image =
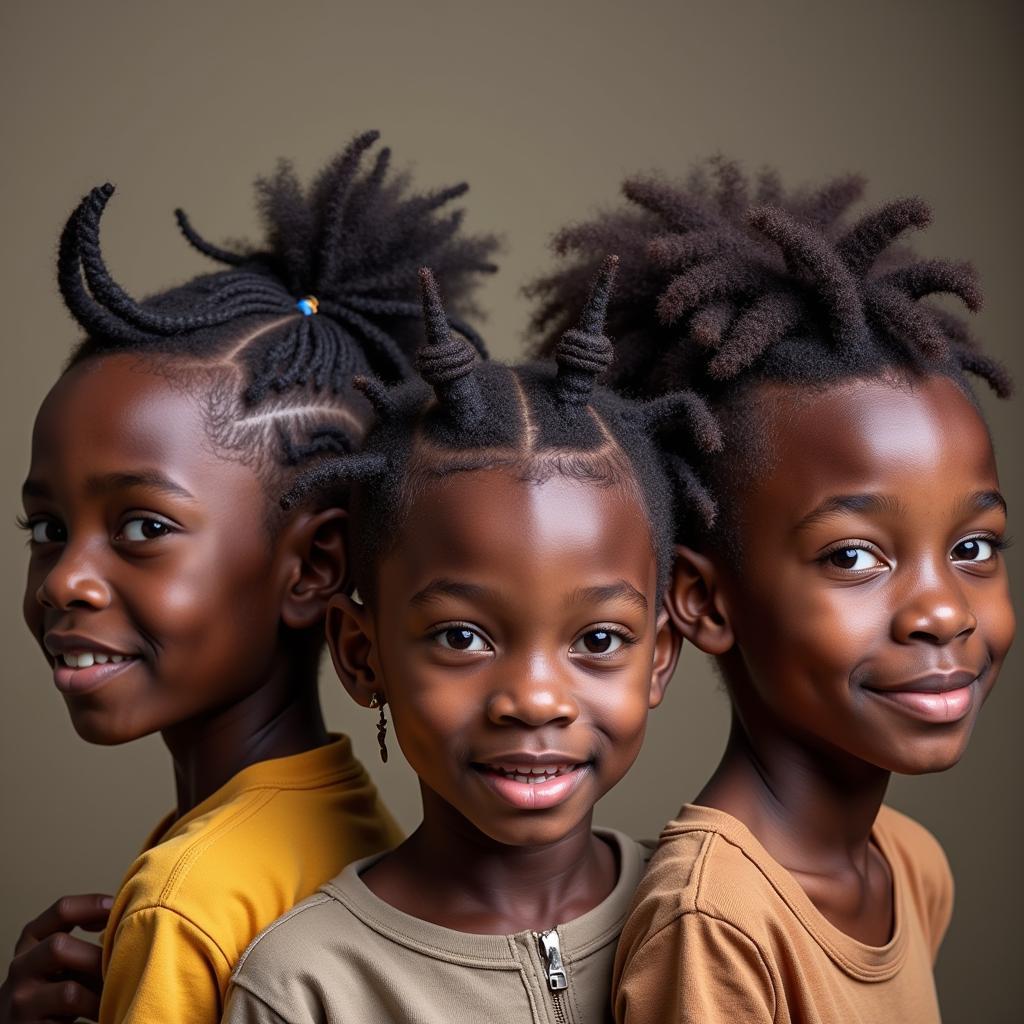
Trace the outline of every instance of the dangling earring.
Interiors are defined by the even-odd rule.
[[[386,736],[388,723],[385,715],[384,706],[385,702],[377,692],[373,692],[369,702],[370,708],[380,708],[379,718],[377,726],[377,737],[380,750],[381,761],[385,763],[388,761],[388,753],[386,745]]]

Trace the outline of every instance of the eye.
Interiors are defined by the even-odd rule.
[[[160,520],[149,517],[138,517],[125,522],[118,534],[116,539],[132,542],[149,541],[168,535],[173,532],[173,528],[168,524]]]
[[[486,641],[474,630],[464,626],[448,627],[434,635],[439,645],[447,649],[463,652],[477,652],[489,650],[490,648]]]
[[[968,538],[955,545],[949,554],[952,561],[975,562],[984,562],[992,559],[995,553],[996,546],[992,541],[982,538]]]
[[[574,643],[570,649],[571,653],[582,654],[606,655],[613,653],[621,648],[626,641],[621,635],[606,629],[592,629],[581,635]]]
[[[843,547],[834,550],[827,555],[826,559],[829,564],[844,571],[861,571],[880,568],[885,564],[869,550],[858,547]]]
[[[31,543],[38,545],[56,543],[64,543],[67,539],[67,531],[64,525],[54,519],[41,519],[25,524],[25,528],[29,531]]]

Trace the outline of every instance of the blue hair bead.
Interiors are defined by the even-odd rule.
[[[305,316],[311,316],[318,312],[319,303],[315,296],[305,296],[296,302],[296,308]]]

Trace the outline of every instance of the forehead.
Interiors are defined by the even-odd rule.
[[[43,473],[66,481],[92,474],[123,471],[127,468],[158,468],[191,490],[218,475],[222,486],[239,478],[256,477],[247,467],[219,456],[209,439],[203,406],[198,396],[138,356],[125,354],[91,358],[72,368],[59,379],[45,399],[36,418],[32,442],[32,475]]]
[[[993,452],[987,428],[971,401],[951,380],[937,375],[910,382],[878,380],[849,381],[824,392],[809,394],[798,389],[771,387],[764,390],[764,425],[771,453],[771,466],[761,490],[790,498],[789,504],[804,505],[834,494],[882,492],[897,495],[904,501],[933,500],[937,493],[955,493],[996,487],[998,482]]]
[[[381,563],[381,573],[401,576],[406,585],[416,587],[435,577],[458,573],[508,587],[517,586],[541,598],[538,587],[564,592],[607,578],[623,578],[644,594],[656,585],[656,565],[646,513],[627,489],[553,476],[541,481],[523,480],[508,470],[488,469],[457,473],[426,486],[416,495],[403,520],[398,541]]]

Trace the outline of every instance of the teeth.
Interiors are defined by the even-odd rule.
[[[110,654],[98,652],[85,652],[77,654],[66,653],[61,656],[65,666],[78,669],[111,663],[117,664],[126,660],[127,656],[116,654]]]
[[[568,764],[564,765],[552,765],[535,767],[516,765],[494,765],[488,766],[493,770],[519,783],[534,784],[544,782],[573,770],[574,765]]]

